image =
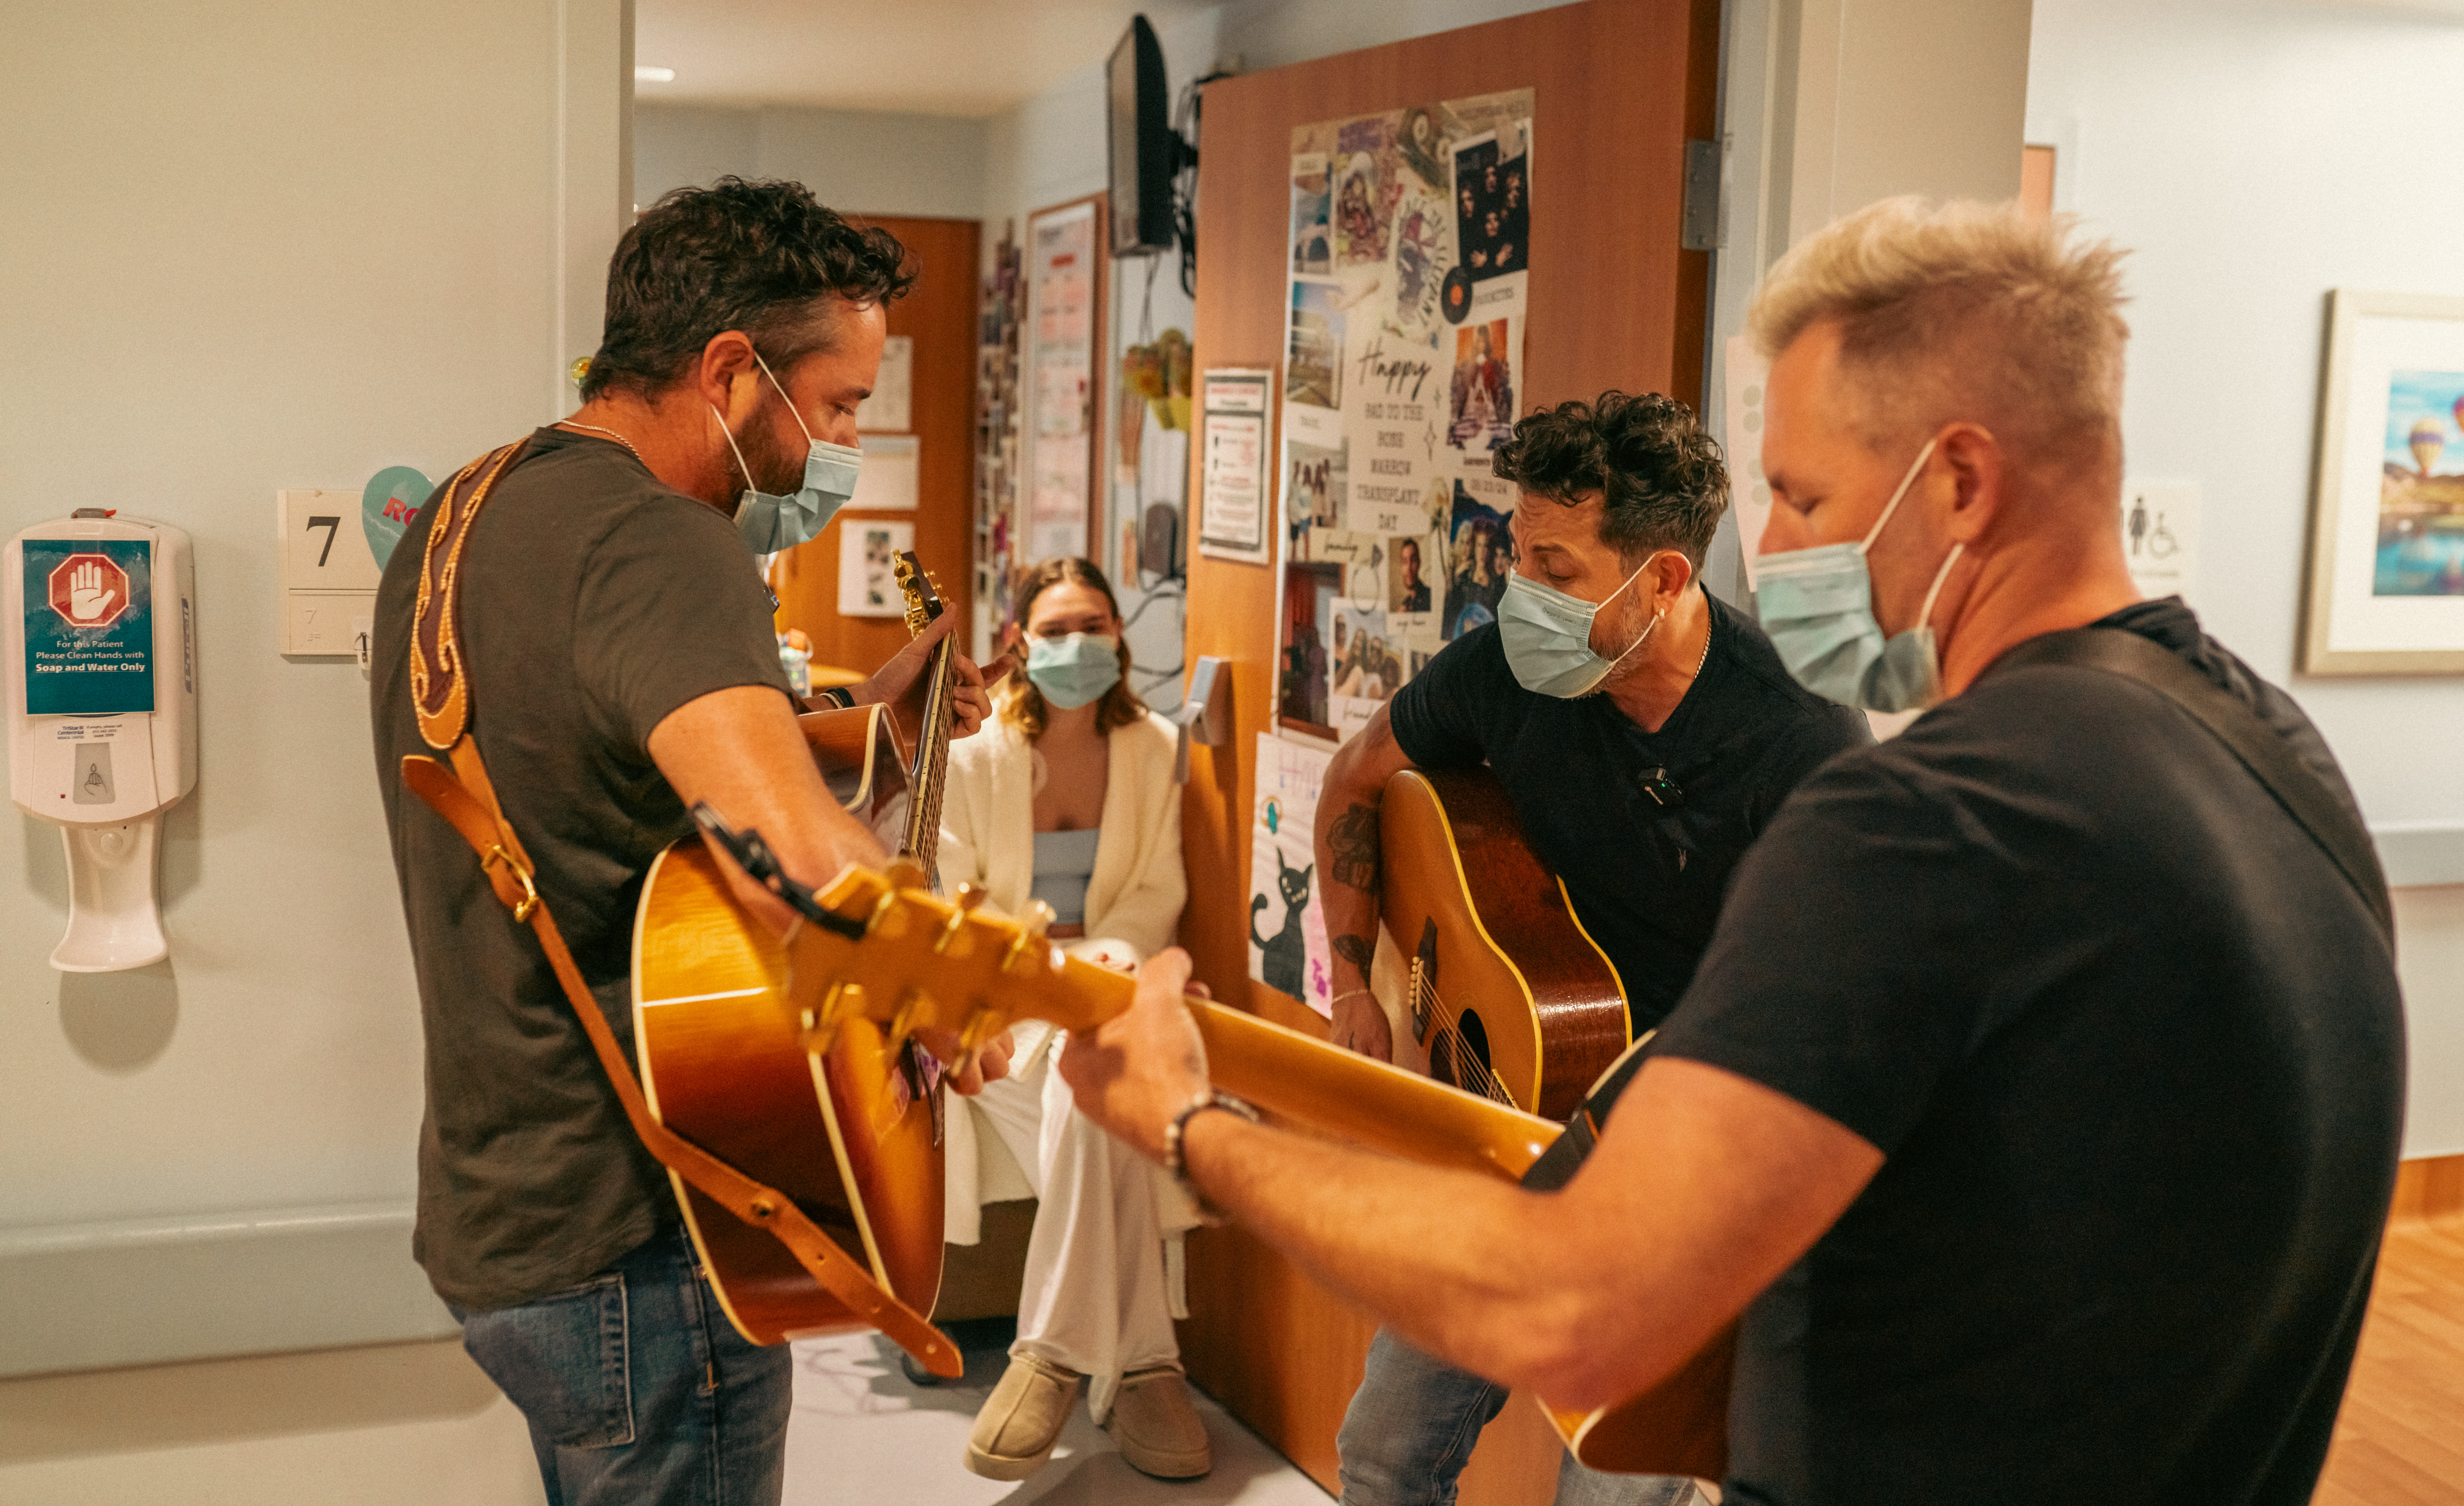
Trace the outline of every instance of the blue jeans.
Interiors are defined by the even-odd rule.
[[[464,1348],[525,1415],[550,1506],[776,1506],[781,1496],[786,1428],[792,1397],[792,1364],[786,1346],[755,1347],[729,1323],[681,1229],[655,1236],[583,1285],[507,1309],[451,1310],[464,1326]]]
[[[1499,1414],[1509,1393],[1508,1388],[1441,1362],[1379,1329],[1369,1351],[1363,1382],[1351,1402],[1337,1438],[1343,1506],[1453,1506],[1459,1479],[1485,1426]],[[1692,1481],[1679,1477],[1607,1474],[1585,1468],[1568,1454],[1561,1463],[1556,1506],[1684,1506],[1696,1496]]]

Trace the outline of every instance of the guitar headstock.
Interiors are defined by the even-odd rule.
[[[913,885],[917,870],[894,864],[889,874],[851,867],[815,897],[822,908],[864,925],[861,937],[848,938],[817,924],[803,927],[790,949],[789,998],[808,1050],[825,1050],[841,1026],[857,1017],[871,1020],[896,1041],[928,1030],[957,1035],[962,1055],[972,1052],[1019,1019],[1042,1019],[1070,1030],[1087,1030],[1127,1008],[1134,986],[1127,976],[1070,958],[1045,935],[1052,913],[1038,902],[1025,919],[1008,918],[982,905],[982,891],[964,885],[953,900]]]
[[[946,605],[939,591],[938,583],[922,567],[913,550],[904,550],[896,554],[893,572],[905,599],[905,621],[912,633],[919,633],[945,610]]]

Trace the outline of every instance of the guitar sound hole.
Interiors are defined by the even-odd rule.
[[[1486,1096],[1499,1097],[1490,1067],[1489,1046],[1484,1023],[1475,1012],[1463,1010],[1452,1031],[1441,1030],[1430,1059],[1430,1075],[1437,1080]]]
[[[1485,1070],[1490,1066],[1490,1048],[1483,1022],[1476,1013],[1466,1009],[1458,1021],[1458,1030],[1467,1053]]]

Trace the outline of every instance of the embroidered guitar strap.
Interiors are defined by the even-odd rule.
[[[411,646],[411,690],[422,738],[447,757],[405,756],[401,772],[407,786],[458,831],[478,856],[497,898],[536,936],[637,1136],[661,1164],[744,1222],[777,1237],[820,1286],[859,1318],[878,1328],[937,1376],[956,1378],[964,1368],[957,1347],[837,1245],[790,1199],[672,1132],[654,1118],[604,1014],[588,990],[536,885],[536,869],[494,793],[472,731],[472,692],[464,665],[456,587],[470,531],[498,479],[518,458],[522,443],[501,448],[465,467],[436,497],[437,513],[425,542]]]

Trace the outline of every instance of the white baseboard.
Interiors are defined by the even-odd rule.
[[[0,1229],[0,1377],[451,1337],[459,1329],[410,1257],[411,1207],[389,1203],[291,1207],[121,1222]]]

